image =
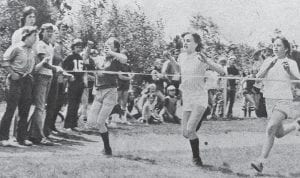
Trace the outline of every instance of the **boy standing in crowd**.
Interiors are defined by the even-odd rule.
[[[75,39],[72,44],[71,47],[73,53],[67,57],[63,63],[63,68],[68,71],[73,71],[75,72],[70,72],[70,74],[74,74],[75,80],[69,82],[68,91],[68,106],[67,115],[65,120],[64,127],[67,131],[76,130],[78,130],[77,125],[78,127],[78,111],[81,100],[82,95],[84,88],[84,81],[83,79],[84,73],[79,71],[83,71],[84,68],[83,59],[80,54],[82,51],[82,47],[83,43],[81,39]]]
[[[0,138],[2,146],[8,146],[12,143],[9,143],[9,130],[14,113],[18,106],[19,112],[19,117],[17,133],[17,141],[22,145],[29,146],[33,144],[28,140],[27,125],[28,127],[27,120],[31,104],[33,83],[33,78],[31,74],[34,68],[35,64],[34,53],[32,47],[36,40],[37,28],[29,26],[22,29],[22,42],[16,44],[10,47],[5,53],[1,62],[1,66],[7,70],[9,74],[9,80],[10,84],[8,93],[7,98],[7,103],[6,110],[1,121],[0,132]]]

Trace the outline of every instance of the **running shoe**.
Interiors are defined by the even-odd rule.
[[[194,165],[199,166],[203,166],[203,163],[200,157],[195,157],[197,158],[193,158],[193,160],[192,160],[194,164]]]
[[[1,141],[0,142],[0,146],[1,146],[5,147],[10,146],[11,142],[10,144],[9,140],[3,140]]]
[[[31,146],[34,144],[30,141],[28,140],[25,140],[17,142],[21,145],[26,146]]]
[[[55,144],[46,138],[43,138],[40,142],[39,144],[41,145],[50,146],[54,146]]]
[[[263,170],[263,163],[259,162],[252,162],[251,165],[251,167],[255,169],[257,172],[261,173]]]
[[[105,149],[102,151],[103,155],[110,156],[112,156],[112,149],[110,147],[109,149]]]

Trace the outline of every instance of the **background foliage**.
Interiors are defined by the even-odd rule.
[[[104,0],[82,0],[78,1],[79,7],[69,4],[64,0],[38,0],[4,0],[0,2],[1,13],[0,11],[0,58],[10,44],[11,35],[15,30],[19,28],[20,18],[22,10],[25,6],[31,5],[37,9],[37,26],[41,26],[44,23],[49,22],[54,23],[58,20],[64,21],[72,27],[70,32],[73,36],[81,38],[85,43],[88,39],[94,41],[100,50],[103,46],[104,41],[109,37],[113,36],[117,37],[121,42],[123,48],[129,52],[129,63],[131,64],[133,71],[148,73],[153,63],[156,58],[161,58],[162,51],[166,49],[181,49],[182,43],[179,34],[170,42],[165,41],[163,19],[149,20],[145,14],[143,8],[136,4],[134,8],[120,8],[117,4],[112,1]],[[205,54],[217,60],[220,56],[236,55],[238,59],[237,64],[240,69],[249,68],[252,63],[252,56],[254,49],[244,44],[235,44],[225,43],[220,40],[220,36],[219,27],[209,18],[205,17],[200,14],[195,14],[191,19],[191,29],[197,32],[201,35],[203,41]],[[0,76],[5,76],[2,70]],[[142,79],[138,77],[136,79],[138,82]]]

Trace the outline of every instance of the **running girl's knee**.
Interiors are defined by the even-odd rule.
[[[266,130],[268,135],[271,136],[271,135],[276,136],[277,130],[279,126],[277,125],[279,124],[270,124],[268,125]]]
[[[182,133],[183,137],[187,138],[188,140],[189,136],[187,130],[183,130]]]
[[[99,132],[102,133],[104,133],[108,131],[107,128],[105,124],[100,124],[99,128]]]

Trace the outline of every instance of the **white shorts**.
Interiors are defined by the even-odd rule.
[[[270,99],[266,98],[266,106],[267,114],[270,116],[273,111],[276,110],[280,111],[281,112],[286,115],[287,118],[295,118],[300,117],[300,102],[293,102],[292,100],[276,99]]]
[[[205,108],[208,106],[208,94],[206,93],[200,93],[202,94],[196,93],[198,94],[190,93],[184,93],[184,91],[182,95],[183,103],[183,111],[192,111],[193,109],[193,108],[201,106]]]

